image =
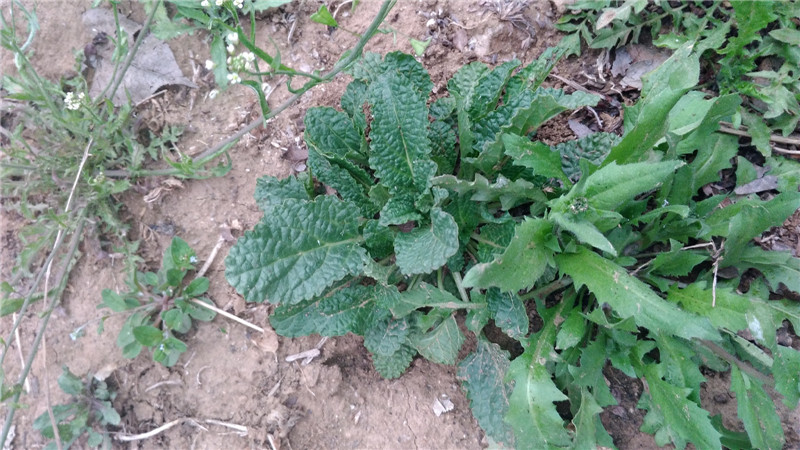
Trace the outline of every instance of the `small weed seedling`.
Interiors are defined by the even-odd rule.
[[[209,299],[203,297],[209,286],[209,280],[204,277],[197,277],[187,284],[183,283],[187,274],[194,269],[197,259],[194,252],[184,240],[175,237],[164,253],[161,269],[157,272],[136,272],[129,283],[130,291],[120,295],[109,289],[102,290],[103,301],[97,308],[107,308],[118,313],[130,313],[119,334],[117,343],[126,358],[136,358],[144,346],[152,350],[154,360],[168,367],[174,365],[188,346],[174,335],[185,334],[191,329],[192,320],[209,321],[215,317],[215,312],[198,305],[199,302],[211,303]]]
[[[75,375],[65,366],[57,381],[62,391],[71,396],[70,402],[52,407],[53,418],[57,424],[59,436],[64,450],[69,449],[82,435],[87,434],[87,445],[93,448],[101,445],[105,448],[111,448],[111,443],[108,431],[108,426],[119,426],[121,418],[111,404],[117,394],[110,391],[106,383],[90,375],[84,380]],[[41,432],[48,439],[56,439],[49,412],[45,412],[35,419],[33,425],[34,429]],[[44,450],[54,450],[59,448],[54,440],[46,446]]]
[[[447,83],[448,94],[431,102],[432,83],[426,70],[412,56],[400,53],[367,54],[349,71],[354,78],[341,97],[341,110],[328,107],[309,108],[305,118],[309,173],[288,179],[261,178],[256,185],[256,201],[265,216],[234,245],[226,261],[226,278],[248,301],[277,303],[269,323],[282,336],[361,334],[377,371],[386,378],[400,377],[417,354],[436,363],[455,365],[476,419],[491,440],[513,448],[593,448],[614,446],[597,413],[616,402],[602,373],[613,367],[648,386],[637,407],[647,411],[642,430],[654,434],[657,444],[719,449],[735,436],[699,404],[704,367],[730,372],[749,444],[756,448],[780,448],[783,442],[781,423],[766,389],[772,385],[791,409],[800,401],[800,351],[777,343],[776,332],[787,321],[800,330],[800,306],[789,301],[769,299],[780,283],[800,292],[800,262],[788,253],[763,251],[751,239],[788,218],[800,205],[796,164],[773,165],[778,184],[774,197],[704,195],[701,187],[717,181],[739,149],[736,137],[718,133],[719,121],[736,114],[741,100],[737,94],[710,98],[699,90],[700,56],[689,42],[644,80],[641,101],[625,110],[625,135],[598,133],[551,147],[535,139],[537,128],[560,113],[599,102],[598,96],[539,86],[557,60],[569,50],[569,43],[550,49],[527,67],[514,59],[491,69],[479,61],[460,68]],[[738,290],[740,275],[753,268],[761,272],[745,294]],[[466,332],[475,335],[475,350],[459,361]],[[748,329],[756,345],[737,334]],[[736,277],[723,280],[717,275],[722,269]]]

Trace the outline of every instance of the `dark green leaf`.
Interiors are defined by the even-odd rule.
[[[697,84],[699,77],[699,60],[697,54],[692,54],[692,43],[687,43],[673,53],[671,57],[655,70],[643,77],[642,99],[637,103],[636,114],[629,120],[636,125],[626,132],[621,142],[613,148],[603,164],[607,165],[613,162],[621,163],[641,161],[647,151],[651,149],[657,141],[663,137],[669,128],[668,116],[671,109],[686,92]],[[629,110],[626,110],[626,122],[629,116]]]
[[[337,291],[324,297],[312,299],[293,305],[279,305],[270,316],[270,324],[280,335],[288,337],[297,337],[318,334],[322,336],[339,336],[351,332],[362,336],[370,325],[376,310],[383,298],[392,296],[397,293],[394,287],[386,288],[379,286],[368,286],[355,285]]]
[[[438,208],[433,208],[431,212],[431,224],[426,227],[417,228],[407,233],[400,233],[396,235],[394,246],[396,255],[396,263],[402,273],[406,275],[424,273],[428,273],[444,265],[450,257],[456,253],[459,247],[458,236],[458,226],[450,215]]]
[[[113,291],[109,289],[104,289],[101,293],[103,301],[103,303],[97,307],[106,307],[110,309],[115,312],[119,312],[127,310],[129,308],[124,299],[120,295]]]
[[[525,306],[517,294],[513,292],[502,292],[496,288],[489,288],[486,293],[487,306],[496,325],[498,327],[510,337],[517,339],[522,339],[528,334],[529,328],[529,320]]]
[[[399,351],[407,342],[411,329],[410,325],[405,319],[401,320],[396,320],[389,318],[382,320],[373,322],[364,334],[364,345],[373,355],[389,357]]]
[[[548,146],[540,142],[532,142],[526,137],[510,134],[504,134],[502,137],[506,155],[510,156],[514,159],[513,164],[525,167],[532,169],[534,174],[544,176],[550,178],[556,178],[569,183],[569,180],[562,169],[562,159],[560,153],[554,151]]]
[[[496,441],[513,446],[513,434],[509,425],[503,420],[509,409],[509,397],[512,388],[504,381],[509,365],[509,355],[496,344],[489,342],[483,338],[479,338],[476,351],[472,353],[459,363],[457,376],[461,381],[467,396],[470,400],[470,405],[473,415],[487,435]]]
[[[385,356],[373,353],[372,358],[375,369],[381,376],[387,379],[391,379],[396,378],[403,374],[410,365],[417,351],[407,344],[402,344],[394,353]]]
[[[395,292],[391,297],[391,303],[388,305],[390,310],[395,318],[401,318],[420,308],[429,307],[434,307],[442,309],[454,309],[471,308],[473,305],[469,303],[465,303],[448,292],[437,288],[426,283],[422,282],[416,287],[400,293]]]
[[[731,389],[736,395],[738,416],[742,421],[754,448],[763,449],[783,449],[784,435],[780,418],[770,397],[764,390],[760,382],[741,372],[736,366],[732,364],[731,373]]]
[[[291,176],[280,180],[271,176],[260,177],[256,182],[254,197],[257,204],[264,214],[269,214],[282,203],[285,199],[307,200],[311,200],[305,186],[298,175],[298,177]]]
[[[366,251],[358,245],[361,239],[358,230],[358,209],[353,205],[330,196],[323,196],[312,202],[287,200],[283,207],[266,216],[253,230],[245,233],[231,250],[226,260],[226,279],[249,301],[261,302],[267,299],[273,303],[285,303],[294,304],[321,294],[330,284],[347,276],[359,273],[365,265]]]
[[[566,319],[561,325],[556,338],[556,349],[562,350],[576,346],[582,341],[587,330],[587,326],[586,319],[580,313],[580,308],[575,308],[567,314]]]
[[[191,320],[189,315],[177,309],[172,309],[162,313],[162,318],[165,326],[169,329],[179,333],[185,333],[191,328]],[[134,329],[134,334],[136,333],[136,329]]]
[[[391,190],[416,188],[416,192],[422,192],[430,186],[430,178],[435,174],[436,166],[429,158],[430,144],[427,134],[428,124],[426,98],[416,92],[404,77],[390,72],[381,77],[369,86],[368,97],[373,118],[371,123],[369,164],[383,185]]]
[[[436,176],[432,181],[434,185],[452,190],[471,199],[475,202],[492,202],[499,201],[503,210],[508,210],[523,203],[534,201],[545,202],[546,198],[540,188],[523,179],[511,181],[501,175],[498,175],[496,183],[490,183],[488,179],[477,173],[473,182],[460,179],[451,175]]]
[[[515,292],[522,289],[530,288],[544,272],[548,265],[552,265],[553,245],[552,224],[542,219],[527,219],[516,227],[515,234],[502,255],[497,256],[492,262],[478,264],[472,267],[466,274],[463,281],[465,287],[474,287],[487,288],[493,286],[499,287],[503,291]]]
[[[710,449],[721,449],[720,434],[712,425],[707,412],[696,403],[685,398],[691,393],[691,389],[677,387],[662,380],[655,368],[651,367],[644,373],[649,388],[650,396],[641,400],[638,407],[649,411],[644,420],[642,431],[656,434],[656,444],[663,446],[672,441],[677,448],[684,448],[687,442],[692,442],[697,448]]]
[[[438,363],[451,365],[455,364],[458,353],[463,344],[465,339],[459,328],[454,316],[452,314],[433,330],[423,335],[414,335],[412,342],[417,351],[426,358],[430,360]]]
[[[661,298],[646,285],[628,274],[626,270],[610,261],[584,248],[579,248],[577,253],[556,255],[556,261],[561,271],[571,276],[577,286],[586,285],[599,301],[608,303],[621,318],[633,317],[638,325],[649,329],[653,332],[673,334],[687,339],[698,338],[713,340],[720,340],[719,335],[708,320],[684,311]]]
[[[603,410],[593,396],[585,387],[580,389],[581,395],[580,407],[572,422],[575,428],[575,435],[572,448],[579,449],[613,448],[613,441],[611,437],[605,429],[600,418],[600,414]]]

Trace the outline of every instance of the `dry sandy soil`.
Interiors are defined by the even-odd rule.
[[[207,429],[188,421],[148,439],[114,446],[136,448],[271,448],[295,449],[314,448],[484,448],[488,443],[473,417],[452,368],[417,359],[401,379],[386,381],[375,372],[359,337],[348,336],[327,340],[320,356],[307,365],[285,362],[286,356],[316,347],[320,338],[278,339],[276,345],[221,317],[193,328],[185,340],[190,348],[172,369],[153,362],[146,351],[134,360],[124,360],[114,342],[123,318],[109,318],[100,337],[90,325],[85,336],[73,342],[68,335],[79,326],[97,319],[101,289],[125,289],[122,263],[100,258],[85,247],[63,300],[47,331],[47,360],[38,356],[31,375],[32,391],[22,399],[26,406],[17,411],[15,449],[40,448],[46,441],[30,427],[33,419],[46,410],[44,379],[49,379],[51,401],[55,404],[65,399],[55,382],[65,364],[77,375],[112,370],[108,381],[120,392],[114,404],[122,417],[122,433],[143,433],[176,419],[192,418]],[[161,181],[151,179],[123,196],[124,215],[131,225],[130,238],[141,240],[140,255],[150,269],[158,267],[162,252],[174,235],[184,238],[204,261],[218,240],[221,225],[251,229],[261,217],[252,197],[258,176],[286,177],[302,166],[293,155],[302,152],[302,119],[309,106],[336,105],[349,79],[345,75],[306,94],[299,103],[240,141],[230,152],[234,167],[225,177],[185,182],[184,187],[167,192],[154,204],[142,198]],[[434,39],[422,60],[438,89],[463,64],[476,60],[492,63],[518,58],[527,64],[561,37],[550,25],[557,15],[549,1],[533,2],[525,14],[537,33],[526,49],[522,42],[531,37],[490,11],[484,14],[471,2],[426,0],[398,2],[385,24],[399,33],[378,35],[366,48],[380,54],[397,49],[411,53],[408,37],[422,40],[433,34]],[[210,100],[212,83],[203,78],[190,96],[181,88],[170,89],[146,110],[158,123],[184,125],[188,130],[179,145],[187,154],[195,155],[228,137],[257,115],[257,100],[247,88],[236,85]],[[356,39],[344,31],[332,31],[309,20],[319,1],[297,1],[261,18],[256,35],[262,48],[270,48],[269,36],[280,46],[284,63],[303,70],[329,68]],[[92,33],[79,24],[91,1],[39,1],[40,34],[34,44],[35,62],[45,76],[56,79],[73,70],[73,52],[92,40]],[[619,448],[655,448],[653,438],[638,431],[644,412],[635,408],[642,385],[613,370],[606,375],[620,404],[603,412],[603,420]],[[209,268],[210,296],[218,306],[266,328],[270,306],[246,304],[223,277],[227,244]],[[727,391],[728,375],[709,374],[703,400],[712,413],[721,413],[729,427],[737,427],[735,402]],[[201,33],[168,42],[186,77],[193,78],[192,63],[200,67],[209,55],[207,36]],[[13,212],[3,212],[3,271],[8,272],[20,247],[16,232],[23,222]],[[582,83],[597,70],[596,52],[560,64],[554,73]],[[380,5],[377,0],[367,0],[351,14],[345,6],[336,18],[349,30],[365,30]],[[542,133],[552,143],[574,138],[565,116],[551,122]],[[430,14],[458,19],[466,27],[426,27]],[[25,353],[34,338],[36,321],[32,316],[20,330]],[[122,1],[121,13],[140,23],[144,15],[136,2]],[[447,397],[455,404],[453,410],[437,417],[431,408],[435,400]],[[208,418],[248,427],[245,437],[226,427],[207,423]],[[4,370],[13,379],[19,372],[19,359],[9,356]],[[297,21],[291,43],[287,42],[286,14],[293,14]],[[290,96],[280,88],[269,99],[274,106]],[[786,423],[787,437],[797,439],[797,424]],[[8,329],[11,318],[3,318],[1,329]]]

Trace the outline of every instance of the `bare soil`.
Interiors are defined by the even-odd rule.
[[[15,449],[40,448],[46,441],[30,427],[34,418],[46,411],[46,379],[53,405],[66,399],[55,382],[65,364],[77,375],[110,370],[109,382],[120,392],[114,404],[122,417],[122,433],[144,433],[176,419],[187,419],[179,425],[146,440],[114,444],[122,448],[419,448],[484,448],[489,444],[470,412],[468,402],[458,385],[454,369],[417,358],[408,372],[397,380],[383,380],[375,371],[359,337],[330,338],[321,348],[323,354],[307,365],[286,362],[285,357],[318,346],[319,336],[291,339],[257,336],[245,327],[218,316],[212,323],[195,326],[185,340],[190,349],[172,369],[153,362],[146,351],[134,360],[123,359],[114,341],[124,318],[110,317],[101,336],[92,322],[83,338],[70,340],[70,332],[102,315],[96,308],[104,288],[124,290],[123,264],[84,247],[61,306],[48,326],[46,344],[32,369],[32,391],[23,397],[24,407],[17,411]],[[153,204],[143,200],[163,180],[146,180],[123,196],[123,214],[131,224],[130,239],[141,241],[140,254],[150,268],[156,268],[173,235],[183,237],[204,261],[220,237],[221,226],[232,228],[235,237],[255,225],[261,216],[252,198],[257,178],[266,175],[287,177],[303,166],[294,155],[302,152],[302,119],[309,106],[336,105],[350,78],[344,75],[311,91],[293,107],[243,139],[230,151],[234,168],[224,177],[184,182],[184,187],[166,192]],[[548,1],[532,2],[525,15],[536,31],[535,38],[493,13],[481,10],[474,2],[439,0],[399,1],[383,26],[398,33],[378,35],[366,48],[382,54],[393,50],[412,51],[407,38],[434,39],[421,61],[430,72],[438,91],[443,91],[445,82],[461,65],[478,59],[491,64],[517,58],[527,64],[560,38],[550,25],[558,16]],[[192,156],[220,142],[257,116],[257,99],[246,87],[234,86],[212,99],[206,95],[214,86],[199,68],[209,56],[208,37],[202,33],[168,42],[186,77],[195,79],[199,89],[173,88],[144,107],[151,126],[182,125],[188,130],[178,146]],[[356,41],[352,35],[310,22],[309,17],[319,6],[319,1],[298,1],[263,16],[257,25],[258,45],[270,50],[270,38],[280,47],[284,63],[304,71],[329,68]],[[73,53],[92,40],[92,33],[79,24],[90,1],[40,1],[37,10],[41,29],[34,44],[35,64],[45,76],[56,80],[75,70]],[[601,418],[619,448],[656,448],[652,437],[638,431],[644,412],[635,408],[642,384],[611,370],[607,375],[620,405],[606,409]],[[210,296],[219,307],[268,329],[269,305],[246,304],[224,278],[225,245],[207,273],[211,281]],[[721,412],[728,427],[739,427],[726,375],[710,375],[702,398],[712,412]],[[18,231],[25,222],[11,211],[2,212],[2,271],[7,274],[20,250]],[[376,0],[362,1],[353,14],[344,6],[336,19],[348,30],[365,30],[381,4]],[[578,72],[592,74],[596,53],[561,63],[554,73],[571,80]],[[559,142],[575,138],[562,115],[540,131],[545,142]],[[34,310],[20,331],[23,353],[29,351],[37,323]],[[122,1],[120,12],[141,24],[144,15],[136,2]],[[787,438],[796,444],[800,419],[786,413]],[[436,417],[432,405],[445,397],[454,403],[454,410]],[[9,356],[4,369],[11,380],[20,374],[19,359]],[[463,26],[427,25],[429,18],[455,17]],[[283,86],[271,94],[270,105],[277,105],[290,96]],[[247,434],[213,423],[209,419],[245,426]],[[290,43],[287,39],[289,13],[298,20]],[[10,329],[10,316],[0,320],[3,330]],[[604,113],[605,124],[613,124],[615,116]],[[787,241],[797,246],[797,229]]]

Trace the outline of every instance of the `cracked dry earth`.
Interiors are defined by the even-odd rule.
[[[123,264],[86,244],[62,302],[47,331],[47,362],[40,355],[32,369],[31,392],[22,399],[26,407],[17,411],[14,449],[41,448],[46,442],[30,425],[46,408],[44,379],[48,379],[53,404],[66,399],[55,382],[64,364],[77,374],[108,372],[107,381],[120,393],[114,403],[122,418],[121,433],[143,433],[175,420],[178,425],[147,439],[113,445],[120,448],[219,448],[328,449],[363,448],[478,449],[489,444],[470,412],[468,401],[459,387],[454,368],[416,359],[407,373],[397,380],[383,380],[375,371],[359,337],[332,338],[319,347],[322,354],[307,364],[286,361],[287,356],[318,347],[319,336],[293,339],[257,335],[219,316],[213,322],[193,327],[185,339],[189,349],[172,369],[153,362],[146,351],[133,361],[122,358],[114,340],[124,318],[110,317],[100,337],[90,325],[85,336],[74,341],[68,335],[79,326],[98,318],[101,289],[124,289]],[[314,89],[288,110],[242,139],[230,152],[234,168],[223,178],[188,181],[170,186],[166,180],[145,180],[121,197],[124,216],[131,225],[130,238],[141,240],[140,255],[149,269],[158,268],[163,251],[175,234],[186,240],[204,261],[224,229],[237,237],[261,218],[252,196],[258,176],[286,177],[303,167],[302,119],[309,106],[336,105],[349,79],[344,74],[332,82]],[[378,34],[366,50],[382,53],[397,50],[412,52],[406,36],[433,40],[422,59],[440,94],[446,79],[465,63],[477,60],[495,64],[515,57],[527,64],[561,37],[549,25],[558,17],[554,6],[548,1],[530,2],[530,7],[519,11],[480,8],[473,2],[450,0],[399,1],[384,25],[403,34]],[[244,87],[234,86],[212,100],[207,94],[214,87],[208,76],[197,70],[209,56],[208,37],[202,33],[168,42],[185,76],[195,79],[198,89],[170,88],[156,101],[143,105],[141,114],[156,128],[171,124],[187,127],[179,147],[193,156],[233,134],[257,115],[257,99]],[[319,1],[299,0],[266,14],[257,23],[258,45],[269,50],[271,37],[280,48],[284,63],[303,71],[329,68],[356,38],[311,22],[308,17],[321,5]],[[92,33],[77,24],[92,2],[75,0],[37,2],[41,29],[33,45],[35,65],[51,80],[71,75],[75,52],[92,40]],[[656,448],[652,437],[638,431],[645,412],[635,408],[642,385],[611,369],[606,375],[620,404],[603,412],[601,417],[619,448]],[[270,306],[246,304],[224,278],[225,245],[209,269],[210,296],[218,306],[267,329]],[[2,272],[8,274],[20,249],[18,233],[25,220],[9,208],[2,209]],[[713,412],[735,421],[735,404],[729,401],[725,375],[710,375],[704,398]],[[362,1],[352,14],[344,7],[337,18],[345,29],[364,30],[380,7],[379,0]],[[596,71],[596,54],[587,53],[583,58],[559,64],[554,73],[567,80],[575,73]],[[541,130],[542,139],[549,144],[575,138],[565,117],[558,117]],[[119,3],[121,14],[141,24],[144,18],[141,6],[132,0]],[[21,328],[22,349],[27,352],[35,335],[36,320],[32,315]],[[19,360],[9,357],[3,370],[12,379],[20,373]],[[280,87],[269,98],[274,107],[290,96]],[[618,126],[619,121],[602,112],[607,127]],[[436,405],[452,405],[452,410],[436,415]],[[3,70],[9,70],[10,59],[2,53]],[[246,427],[246,434],[219,422]],[[2,330],[10,326],[10,316],[0,320]],[[475,342],[466,342],[461,357],[471,350]],[[9,0],[0,0],[0,7],[7,8]]]

